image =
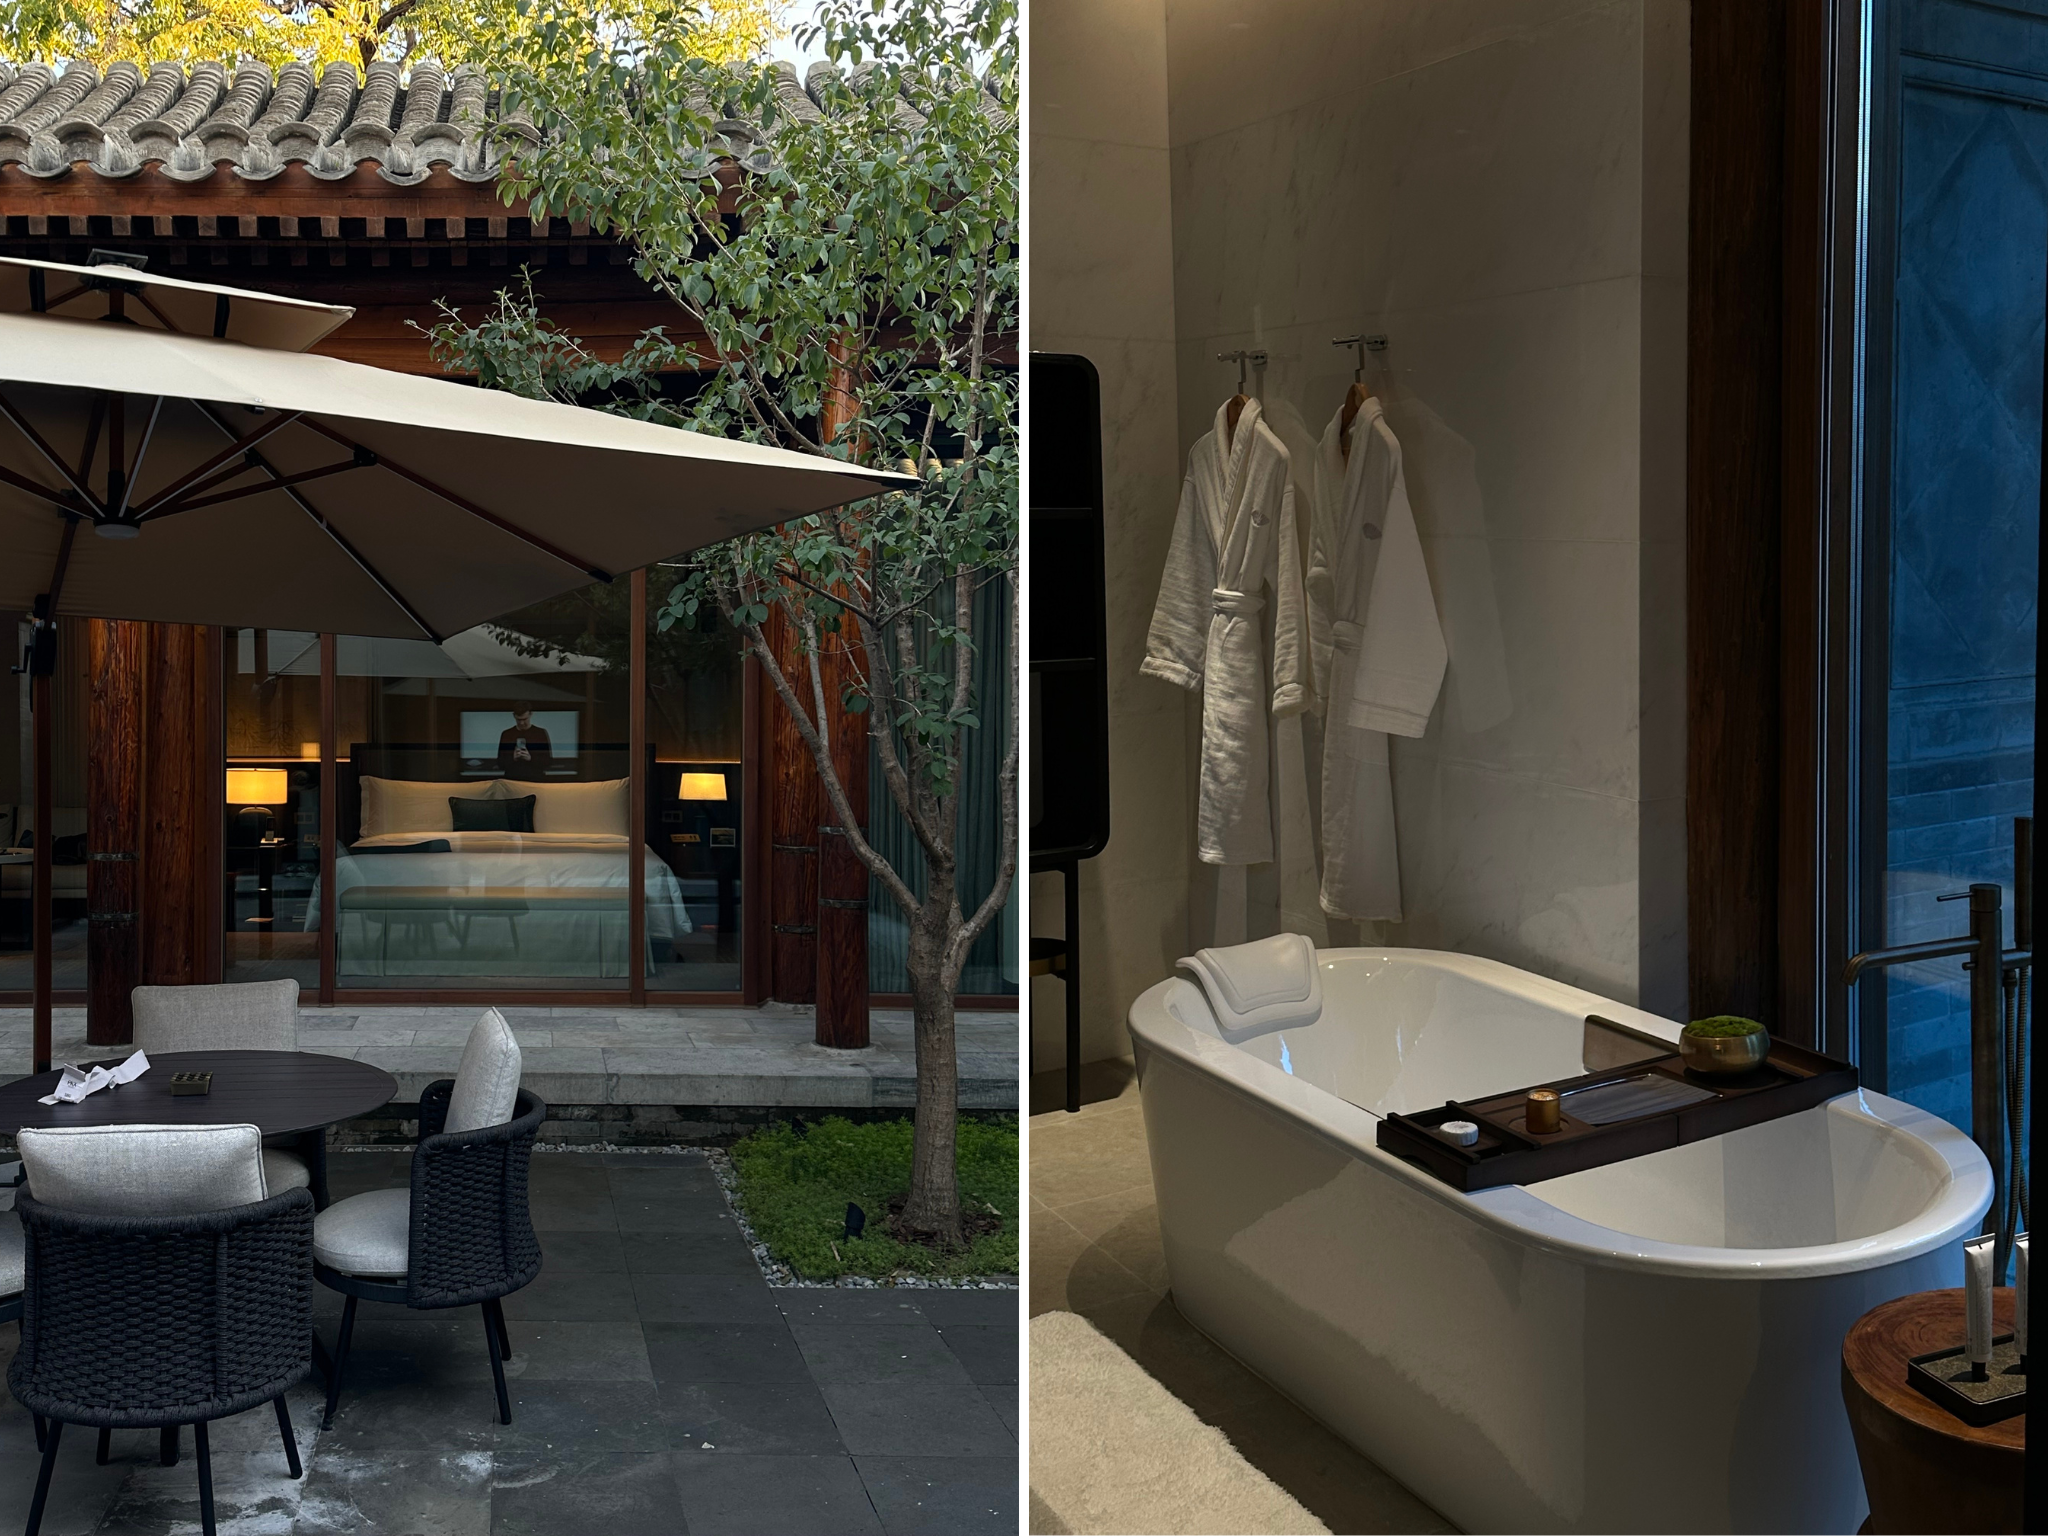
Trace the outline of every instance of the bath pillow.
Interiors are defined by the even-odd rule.
[[[1283,934],[1244,944],[1219,948],[1205,948],[1176,962],[1201,986],[1224,1040],[1237,1044],[1272,1031],[1313,1024],[1319,1019],[1323,1005],[1314,942],[1301,934]]]
[[[397,780],[367,776],[361,777],[361,812],[359,836],[368,837],[402,833],[448,832],[454,829],[448,802],[451,797],[484,800],[502,798],[509,790],[497,779],[474,782],[432,782]]]
[[[543,783],[530,785],[537,798],[533,831],[544,834],[574,834],[590,836],[626,836],[628,832],[628,792],[630,780],[623,779],[575,783]]]
[[[118,1216],[169,1215],[224,1209],[266,1199],[260,1130],[250,1125],[174,1126],[165,1124],[22,1129],[16,1138],[30,1193],[39,1201],[67,1212]]]
[[[509,1122],[518,1095],[522,1063],[520,1049],[503,1015],[494,1008],[486,1010],[471,1032],[460,1061],[443,1129],[447,1133],[481,1129]]]

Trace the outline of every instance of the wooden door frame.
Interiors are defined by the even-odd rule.
[[[1852,1047],[1848,997],[1838,978],[1857,914],[1853,788],[1846,771],[1859,722],[1853,613],[1858,453],[1855,413],[1858,306],[1863,0],[1763,0],[1746,6],[1692,7],[1687,447],[1687,844],[1689,1010],[1759,1016],[1793,1040],[1846,1053]]]

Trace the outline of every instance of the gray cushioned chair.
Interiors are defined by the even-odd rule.
[[[296,1051],[299,984],[294,978],[269,982],[135,987],[131,993],[134,1022],[134,1045],[153,1056],[172,1052],[243,1050]],[[317,1206],[325,1206],[324,1131],[266,1140],[264,1155],[266,1183],[273,1194],[294,1188],[312,1188]]]
[[[359,1298],[424,1310],[481,1304],[502,1423],[512,1422],[503,1366],[512,1356],[500,1299],[530,1282],[540,1271],[541,1255],[528,1210],[528,1172],[532,1145],[547,1111],[544,1102],[520,1087],[520,1047],[495,1008],[472,1029],[455,1079],[431,1083],[420,1095],[419,1133],[408,1188],[373,1191],[340,1200],[319,1213],[314,1228],[314,1276],[346,1298],[331,1369],[323,1428],[332,1427]]]
[[[106,1463],[113,1428],[158,1428],[167,1462],[175,1460],[177,1426],[193,1425],[203,1530],[215,1532],[208,1423],[269,1402],[274,1408],[291,1477],[303,1474],[284,1394],[311,1370],[312,1197],[304,1188],[269,1194],[264,1183],[261,1137],[256,1126],[111,1126],[21,1130],[17,1139],[28,1182],[17,1198],[25,1256],[20,1348],[8,1371],[9,1388],[35,1417],[42,1458],[26,1531],[38,1532],[65,1425],[98,1426],[98,1461]]]

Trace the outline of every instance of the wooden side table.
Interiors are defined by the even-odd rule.
[[[1874,1533],[2019,1532],[2021,1528],[2026,1415],[2018,1414],[1982,1428],[1965,1425],[1907,1383],[1908,1358],[1960,1345],[1965,1339],[1964,1293],[1960,1288],[1925,1292],[1899,1298],[1871,1310],[1850,1329],[1842,1350],[1842,1388],[1872,1513],[1863,1530]],[[1994,1334],[2011,1331],[2015,1293],[2008,1287],[1994,1292]]]

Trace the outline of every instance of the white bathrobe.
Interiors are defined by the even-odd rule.
[[[1255,865],[1275,858],[1267,715],[1297,714],[1309,704],[1310,666],[1288,450],[1263,422],[1257,401],[1244,405],[1234,434],[1227,424],[1227,404],[1192,452],[1141,671],[1202,693],[1203,719],[1198,808],[1198,858],[1217,865]],[[1273,657],[1268,667],[1260,617],[1269,591],[1273,602]]]
[[[1321,775],[1322,908],[1333,917],[1398,922],[1403,916],[1387,735],[1422,736],[1444,678],[1447,650],[1403,474],[1401,451],[1376,397],[1363,403],[1355,419],[1348,462],[1341,447],[1342,412],[1333,417],[1321,441],[1315,467],[1307,594],[1316,693],[1326,717]]]

